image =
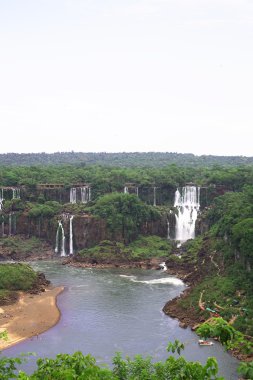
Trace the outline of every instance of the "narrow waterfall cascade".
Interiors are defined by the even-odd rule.
[[[65,238],[64,229],[61,221],[58,221],[58,226],[56,234],[56,240],[55,253],[59,253],[60,251],[60,255],[63,257],[66,256],[65,249]]]
[[[167,222],[167,239],[170,239],[170,224],[168,219]]]
[[[76,203],[77,198],[76,197],[76,188],[71,188],[70,191],[70,203],[72,203],[72,204]]]
[[[72,214],[70,217],[69,232],[69,254],[72,255],[73,255],[73,220],[74,216]]]
[[[153,188],[153,206],[156,206],[156,189],[158,188],[154,187]]]
[[[127,194],[129,193],[129,190],[127,186],[125,186],[124,189],[124,193]]]
[[[1,189],[0,192],[0,210],[2,210],[3,203],[4,197],[3,193],[3,189]]]
[[[85,187],[81,187],[81,201],[82,203],[86,203],[90,202],[91,198],[91,188],[88,186],[83,186]]]
[[[12,199],[20,199],[20,189],[16,188],[12,188]]]
[[[182,195],[178,189],[176,190],[175,197],[174,207],[177,207],[178,213],[174,216],[176,217],[175,236],[175,240],[179,241],[180,243],[184,242],[189,239],[195,239],[195,222],[196,222],[200,206],[200,187],[192,186],[186,186],[182,188]]]
[[[55,249],[55,253],[58,253],[59,251],[59,223],[58,221],[58,225],[56,233],[56,238]]]
[[[136,195],[138,198],[139,194],[139,189],[140,188],[136,187]]]
[[[12,234],[16,235],[14,234],[16,234],[17,224],[17,218],[15,213],[13,213],[12,216]]]
[[[1,224],[2,226],[2,237],[6,236],[5,235],[5,230],[4,219]]]
[[[9,236],[13,235],[12,234],[12,213],[9,213]]]

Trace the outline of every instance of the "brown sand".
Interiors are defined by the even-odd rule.
[[[63,291],[64,287],[54,287],[56,288],[47,289],[43,292],[35,295],[24,293],[22,293],[18,302],[14,304],[0,307],[0,331],[7,330],[8,337],[7,341],[0,339],[0,351],[31,337],[36,336],[54,326],[60,320],[60,312],[56,303],[56,297]]]

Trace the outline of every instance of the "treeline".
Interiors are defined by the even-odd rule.
[[[235,156],[224,156],[204,155],[198,156],[189,153],[185,154],[172,152],[152,152],[110,153],[102,152],[98,153],[70,152],[43,153],[12,153],[0,154],[0,165],[16,165],[20,166],[41,165],[58,165],[67,164],[98,165],[120,167],[164,167],[170,164],[175,164],[180,166],[193,167],[203,167],[215,165],[235,166],[242,165],[253,165],[253,157]]]
[[[183,186],[187,183],[193,183],[199,186],[218,185],[222,185],[234,191],[241,190],[244,185],[253,183],[253,165],[243,165],[235,167],[215,166],[202,168],[196,167],[192,167],[188,168],[172,164],[165,167],[156,168],[148,167],[144,168],[138,167],[127,168],[109,167],[99,165],[85,166],[80,165],[26,166],[0,166],[0,186],[21,186],[23,185],[33,187],[41,183],[61,183],[67,187],[76,183],[90,183],[92,187],[97,189],[98,193],[103,194],[120,190],[126,183],[132,183],[138,186],[157,186],[166,185],[174,188],[179,186]]]

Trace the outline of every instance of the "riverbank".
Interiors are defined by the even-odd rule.
[[[0,350],[3,350],[24,340],[30,338],[35,339],[42,333],[54,326],[60,320],[60,312],[57,306],[57,297],[64,289],[64,287],[56,287],[54,288],[47,288],[45,291],[38,294],[21,293],[18,302],[10,305],[5,305],[0,307],[0,331],[6,330],[8,335],[8,340],[0,340]]]
[[[214,316],[212,312],[204,311],[200,306],[206,304],[202,300],[201,291],[198,295],[198,306],[194,301],[195,297],[193,294],[202,282],[204,278],[202,270],[197,271],[193,271],[189,273],[181,267],[177,269],[174,268],[166,272],[176,276],[184,281],[187,280],[188,287],[178,296],[168,301],[163,308],[163,312],[170,317],[179,321],[179,326],[182,328],[190,327],[194,332],[199,325],[205,322]],[[228,351],[232,356],[241,361],[249,362],[253,361],[253,356],[252,349],[249,353],[244,352],[243,353],[239,346]],[[234,315],[228,322],[232,325],[236,319]],[[246,335],[245,339],[252,342],[252,337]],[[186,304],[184,300],[188,300]]]

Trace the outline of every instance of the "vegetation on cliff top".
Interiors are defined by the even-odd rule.
[[[40,183],[51,183],[62,184],[67,188],[72,184],[85,182],[92,184],[92,198],[96,199],[98,196],[116,191],[123,191],[124,183],[133,183],[139,186],[167,186],[173,189],[178,186],[184,186],[186,182],[191,182],[206,186],[210,184],[221,185],[236,191],[241,190],[244,184],[252,184],[253,180],[253,165],[248,166],[244,165],[238,167],[208,166],[201,168],[196,166],[188,168],[179,165],[169,164],[163,167],[152,168],[147,165],[144,167],[139,167],[136,163],[136,166],[131,168],[125,167],[111,167],[94,165],[90,166],[67,165],[53,166],[30,166],[25,167],[21,166],[0,166],[0,186],[20,186],[25,185],[31,190],[36,190],[36,186]]]
[[[106,220],[107,227],[114,237],[120,232],[125,242],[132,241],[140,232],[141,228],[144,223],[153,222],[157,220],[160,220],[161,216],[158,210],[152,206],[147,205],[140,200],[136,195],[119,193],[114,193],[110,194],[107,194],[99,198],[94,206],[88,209],[94,215]]]

